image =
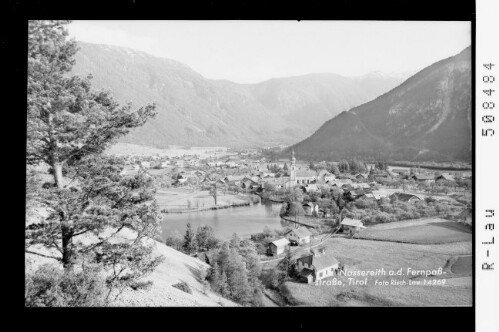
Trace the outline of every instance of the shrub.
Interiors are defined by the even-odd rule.
[[[45,264],[40,266],[37,270],[26,275],[25,283],[25,306],[32,307],[69,307],[106,306],[105,298],[106,292],[105,280],[98,269],[94,267],[87,267],[86,269],[75,272],[76,271],[63,270],[58,266],[54,264]]]
[[[137,281],[133,282],[130,286],[133,290],[146,290],[150,289],[153,283],[150,279],[149,281]]]
[[[183,291],[189,294],[192,294],[192,291],[190,287],[185,281],[182,281],[176,284],[172,285],[172,287],[174,287]]]
[[[267,252],[267,247],[262,243],[255,243],[255,247],[258,254],[261,255],[265,255]]]
[[[385,212],[379,212],[375,217],[375,221],[378,223],[385,223],[395,221],[395,218],[391,215]]]

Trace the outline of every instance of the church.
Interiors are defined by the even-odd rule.
[[[296,164],[296,160],[293,149],[291,159],[291,163],[289,169],[287,182],[285,182],[285,188],[290,188],[299,185],[304,185],[308,184],[315,183],[317,179],[317,175],[315,171],[302,169],[297,169]]]

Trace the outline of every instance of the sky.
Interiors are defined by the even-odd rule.
[[[69,35],[77,40],[93,43],[122,46],[140,50],[155,56],[171,59],[181,62],[209,79],[224,79],[239,83],[257,83],[271,78],[294,76],[315,73],[334,73],[350,77],[359,76],[375,71],[386,73],[414,73],[435,62],[458,53],[471,44],[471,22],[376,21],[153,21],[73,21],[68,27]]]

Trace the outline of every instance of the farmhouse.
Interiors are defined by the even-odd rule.
[[[396,192],[391,195],[390,198],[394,197],[395,198],[398,200],[409,203],[413,203],[423,200],[418,195],[405,193],[400,192]]]
[[[289,242],[287,238],[281,238],[279,239],[274,241],[269,244],[269,249],[272,255],[276,256],[283,253],[289,245]]]
[[[249,177],[244,177],[243,181],[242,179],[241,182],[241,187],[244,189],[253,189],[254,187],[258,186],[258,182],[253,180],[254,179],[247,178]]]
[[[287,233],[286,234],[286,238],[292,243],[299,244],[297,245],[305,244],[310,242],[311,232],[305,227],[299,227],[301,228],[293,229]]]
[[[428,183],[433,182],[434,179],[433,176],[424,174],[413,174],[410,178],[415,180],[418,182],[424,182]]]
[[[296,268],[299,273],[300,277],[304,279],[309,283],[315,282],[328,277],[335,275],[335,270],[338,269],[339,262],[331,254],[327,253],[324,248],[319,248],[321,249],[313,250],[311,254],[304,255],[296,260]]]
[[[344,233],[351,234],[357,233],[360,229],[366,228],[361,221],[357,219],[345,218],[340,224],[342,229]]]
[[[449,181],[455,181],[455,180],[454,176],[453,176],[449,174],[444,173],[435,178],[435,180],[436,182],[444,180]]]

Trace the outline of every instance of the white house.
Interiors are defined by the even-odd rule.
[[[318,248],[320,249],[312,250],[311,254],[305,255],[297,259],[296,264],[296,268],[302,278],[306,279],[308,283],[316,282],[328,277],[335,276],[335,270],[337,270],[339,266],[339,262],[331,254],[326,252],[324,248]]]
[[[269,248],[271,252],[274,256],[276,256],[283,253],[289,245],[289,242],[287,238],[281,238],[279,239],[274,241],[269,244]]]
[[[290,230],[289,232],[285,234],[286,238],[291,242],[297,243],[299,245],[305,244],[310,242],[311,232],[305,227],[301,227],[299,228]]]
[[[366,228],[363,224],[361,220],[348,218],[345,218],[340,224],[344,233],[351,234],[353,234],[357,232],[361,229],[362,229]]]

